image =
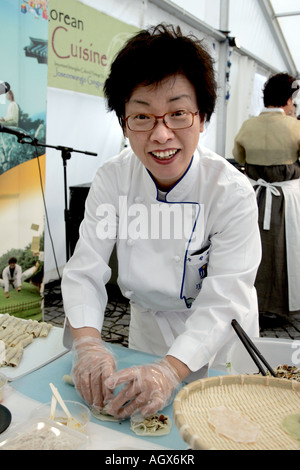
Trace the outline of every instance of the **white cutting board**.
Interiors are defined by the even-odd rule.
[[[25,347],[23,356],[20,363],[17,367],[5,366],[0,366],[0,373],[4,374],[10,382],[21,377],[45,365],[68,352],[68,349],[63,346],[63,328],[56,327],[52,327],[47,337],[35,338],[32,343]]]

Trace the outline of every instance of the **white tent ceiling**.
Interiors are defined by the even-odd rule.
[[[239,38],[241,43],[241,53],[252,56],[258,64],[267,70],[274,72],[286,71],[300,79],[300,0],[147,0],[172,15],[203,31],[217,40],[223,41],[218,35],[222,31],[227,30],[234,36]]]
[[[300,0],[269,0],[273,11],[271,14],[271,19],[274,25],[278,25],[282,33],[296,70],[297,78],[300,78]]]

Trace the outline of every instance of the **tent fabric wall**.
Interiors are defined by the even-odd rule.
[[[222,0],[211,0],[208,2],[203,1],[187,0],[173,0],[173,4],[177,5],[194,16],[200,19],[211,26],[216,29],[220,29],[220,5]]]
[[[230,0],[229,27],[232,36],[238,37],[241,43],[242,47],[272,66],[280,71],[286,71],[286,66],[284,60],[280,53],[269,28],[259,4],[258,0]]]
[[[232,158],[231,149],[232,151],[234,139],[240,127],[242,122],[249,118],[251,114],[251,106],[254,87],[254,81],[256,70],[256,64],[253,60],[233,52],[231,60],[232,62],[230,76],[230,87],[229,91],[230,95],[228,102],[227,111],[226,142],[226,149],[225,158]]]
[[[115,116],[106,112],[104,100],[94,96],[48,88],[47,103],[47,115],[49,122],[47,129],[47,144],[55,146],[66,146],[78,150],[98,153],[97,157],[75,152],[71,152],[71,159],[66,162],[67,184],[67,196],[69,196],[69,186],[91,182],[101,162],[119,152],[122,138],[122,132]],[[47,149],[46,172],[46,188],[45,192],[48,217],[45,235],[45,280],[57,279],[59,275],[57,271],[56,262],[60,273],[65,261],[65,230],[64,211],[65,207],[64,198],[64,182],[63,161],[61,152],[53,149]],[[50,233],[53,243],[50,240]]]

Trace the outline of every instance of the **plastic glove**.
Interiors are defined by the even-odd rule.
[[[156,364],[137,366],[121,370],[106,380],[106,386],[112,390],[121,385],[125,385],[119,392],[108,404],[106,409],[109,414],[122,419],[130,416],[138,410],[145,416],[156,412],[162,409],[171,402],[173,393],[179,385],[181,381],[176,371],[166,359]]]
[[[100,338],[88,337],[83,337],[73,341],[73,365],[71,374],[76,388],[83,399],[91,406],[96,409],[102,409],[105,404],[109,401],[112,396],[112,391],[105,386],[106,379],[112,375],[116,370],[116,363],[112,353]]]

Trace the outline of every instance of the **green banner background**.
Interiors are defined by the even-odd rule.
[[[49,9],[48,86],[63,89],[99,96],[103,96],[103,84],[109,72],[111,61],[127,39],[138,29],[113,18],[92,8],[73,0],[50,0]]]

